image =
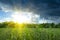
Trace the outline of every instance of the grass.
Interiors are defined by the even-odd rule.
[[[60,40],[60,29],[58,28],[0,28],[0,40]]]

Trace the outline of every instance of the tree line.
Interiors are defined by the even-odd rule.
[[[28,28],[60,28],[60,23],[56,24],[52,23],[48,23],[36,24],[23,24],[25,23],[21,24],[20,24],[12,22],[4,22],[0,23],[0,28],[13,28],[17,27],[21,27],[25,28],[23,27]]]

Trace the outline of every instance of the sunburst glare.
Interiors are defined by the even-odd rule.
[[[16,11],[18,12],[14,12],[14,14],[12,16],[14,22],[23,23],[31,23],[31,14],[33,13],[29,12],[25,12],[19,11],[21,12]]]

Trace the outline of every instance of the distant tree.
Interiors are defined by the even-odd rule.
[[[9,21],[7,27],[14,28],[15,27],[15,23],[11,21],[10,23]]]
[[[51,28],[55,28],[55,24],[53,23],[51,23]]]
[[[55,26],[56,28],[60,28],[60,23]]]
[[[7,27],[8,23],[6,22],[2,22],[4,23],[0,23],[0,28],[4,28]]]
[[[60,28],[60,22],[59,24],[49,23],[37,24],[21,24],[15,23],[12,21],[8,22],[4,22],[0,23],[0,28],[13,28],[17,27],[15,28],[20,27],[25,28],[23,27],[28,28]]]

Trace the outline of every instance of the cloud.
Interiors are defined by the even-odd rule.
[[[5,21],[1,20],[0,19],[0,23]]]
[[[13,20],[10,18],[6,18],[3,20],[8,22]]]
[[[10,18],[4,18],[6,19],[1,19],[0,22],[8,22],[13,20]]]
[[[1,3],[0,4],[1,11],[7,12],[11,12],[13,10],[11,6]]]
[[[13,15],[13,12],[22,10],[23,11],[27,11],[32,12],[30,11],[35,12],[32,14],[36,14],[41,16],[37,19],[41,21],[39,22],[42,22],[45,20],[45,22],[49,21],[50,22],[59,22],[60,18],[59,20],[60,14],[60,1],[58,0],[0,0],[0,10],[4,11],[6,13],[12,12]],[[37,17],[38,17],[38,16],[37,15]],[[54,18],[54,16],[55,16],[55,17]],[[59,17],[56,17],[57,16]],[[41,19],[40,20],[40,18],[41,18]],[[44,17],[44,20],[43,19]],[[57,20],[57,18],[58,18],[58,19]],[[42,20],[43,20],[43,21],[42,21]]]
[[[38,23],[40,17],[41,16],[33,13],[34,12],[22,11],[17,11],[16,13],[16,11],[12,13],[15,13],[11,15],[13,22],[14,20],[17,21],[21,21],[19,20],[23,21],[22,20],[29,22],[27,23]]]

